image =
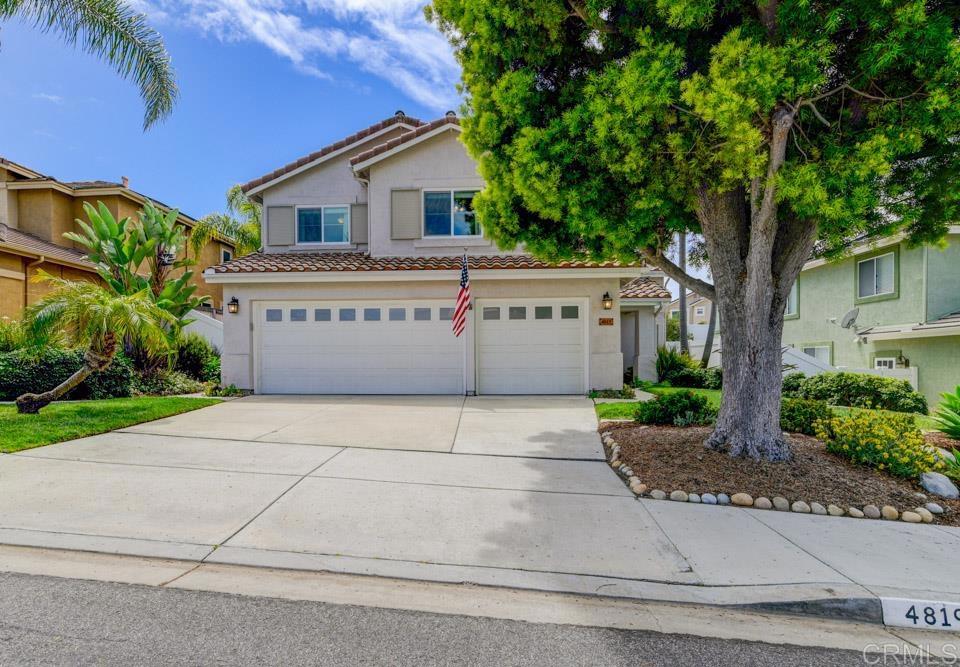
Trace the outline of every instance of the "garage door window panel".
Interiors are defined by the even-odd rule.
[[[454,309],[452,308],[439,308],[439,320],[451,321],[453,317],[453,313]]]
[[[328,308],[324,308],[320,309],[314,309],[314,320],[318,322],[327,322],[331,321],[331,310]]]
[[[347,321],[356,321],[356,309],[352,308],[341,308],[338,313],[340,322]]]
[[[282,313],[282,309],[266,309],[266,322],[280,322],[283,320]]]
[[[553,320],[553,306],[535,306],[535,319],[540,320]]]
[[[561,307],[561,319],[579,319],[579,306],[575,305],[565,305]]]
[[[364,308],[363,313],[364,317],[364,321],[381,321],[381,312],[380,308]]]
[[[291,309],[290,314],[290,322],[306,322],[307,318],[305,313],[307,312],[305,308],[299,308],[295,309]]]
[[[414,308],[414,321],[431,321],[431,308]]]
[[[526,318],[527,311],[526,307],[522,306],[510,306],[508,310],[508,316],[510,320],[525,320]]]
[[[388,315],[390,321],[406,321],[406,308],[390,308]]]
[[[482,312],[483,320],[500,320],[500,307],[484,307]]]

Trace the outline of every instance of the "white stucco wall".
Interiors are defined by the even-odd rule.
[[[224,285],[225,300],[236,296],[240,303],[239,314],[224,314],[224,345],[222,353],[222,382],[251,390],[254,383],[254,333],[250,324],[255,302],[271,300],[302,300],[347,299],[368,300],[409,299],[449,299],[450,305],[454,304],[457,286],[454,280],[419,282],[398,281],[345,283],[231,284]],[[618,309],[602,310],[602,297],[605,292],[615,293],[619,286],[617,278],[575,279],[552,279],[487,280],[474,279],[470,284],[474,300],[489,298],[514,298],[585,297],[590,304],[587,316],[589,389],[619,388],[622,383],[623,360],[620,348],[620,326]],[[475,391],[475,349],[474,316],[471,312],[466,333],[468,391]],[[614,326],[599,326],[599,318],[614,318]]]

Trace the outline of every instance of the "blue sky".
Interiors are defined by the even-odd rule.
[[[460,75],[446,40],[422,19],[422,0],[137,0],[136,5],[163,36],[178,76],[181,98],[170,119],[145,133],[141,129],[143,109],[135,87],[115,74],[109,66],[23,23],[0,24],[0,155],[62,180],[118,180],[125,175],[133,188],[196,217],[222,209],[225,190],[232,184],[249,180],[394,113],[398,108],[414,116],[431,119],[460,104],[456,86]]]

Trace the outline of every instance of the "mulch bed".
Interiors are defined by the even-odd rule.
[[[960,500],[949,500],[929,496],[925,501],[914,495],[923,491],[919,484],[893,477],[870,468],[854,464],[827,452],[821,442],[815,438],[797,434],[789,436],[795,458],[785,463],[756,462],[748,459],[734,459],[725,454],[706,449],[703,444],[712,429],[700,427],[644,426],[638,424],[604,423],[599,430],[610,433],[621,449],[620,457],[650,489],[659,489],[669,493],[673,490],[683,490],[689,493],[747,493],[755,498],[781,496],[791,501],[818,502],[825,506],[832,503],[844,509],[872,504],[877,506],[892,505],[902,512],[933,501],[945,508],[945,514],[935,518],[935,524],[960,525]]]

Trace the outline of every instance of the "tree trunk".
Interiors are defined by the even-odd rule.
[[[687,289],[682,283],[679,287],[679,322],[680,350],[682,354],[689,355],[688,321],[687,314]],[[686,232],[678,234],[678,265],[682,271],[686,272],[686,257],[687,253]]]
[[[701,367],[705,369],[708,368],[713,344],[717,319],[717,308],[715,303],[711,301],[710,310],[710,318],[705,340],[701,363]]]
[[[83,382],[92,373],[104,370],[111,364],[116,351],[116,342],[113,334],[107,334],[101,350],[88,349],[85,353],[83,365],[74,373],[62,383],[56,387],[40,394],[26,393],[20,396],[16,400],[17,409],[19,414],[37,414],[39,410],[60,398]]]

